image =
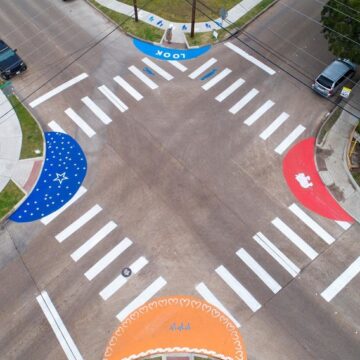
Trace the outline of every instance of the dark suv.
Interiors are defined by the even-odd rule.
[[[11,78],[11,77],[24,71],[28,68],[27,67],[23,60],[17,55],[16,50],[11,49],[4,41],[0,39],[0,75],[3,79],[7,80]]]

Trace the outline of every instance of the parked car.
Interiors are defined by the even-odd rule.
[[[4,41],[0,39],[0,76],[5,80],[11,79],[11,77],[24,71],[27,69],[27,65],[25,63],[17,53],[17,49],[11,49]]]
[[[323,72],[316,78],[314,83],[312,86],[313,90],[325,97],[330,97],[334,95],[356,72],[357,66],[348,60],[342,59],[335,60],[323,70]]]

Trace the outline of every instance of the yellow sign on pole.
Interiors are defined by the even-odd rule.
[[[344,86],[341,91],[340,96],[345,97],[343,98],[348,98],[350,94],[352,89],[349,88]]]

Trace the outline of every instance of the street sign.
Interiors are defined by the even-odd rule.
[[[218,37],[218,32],[215,30],[214,29],[212,34],[215,39],[219,38]]]
[[[342,96],[344,98],[348,98],[351,92],[351,89],[347,87],[344,86],[341,91],[340,96]]]

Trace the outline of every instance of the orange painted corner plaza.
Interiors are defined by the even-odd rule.
[[[232,321],[218,309],[212,305],[195,297],[185,296],[162,297],[147,303],[131,313],[120,325],[113,334],[105,351],[103,360],[130,360],[147,357],[157,354],[167,354],[186,353],[197,354],[227,360],[246,360],[247,358],[244,344],[239,331]]]

